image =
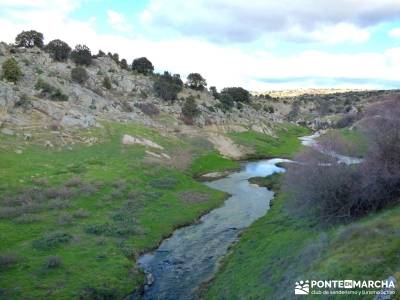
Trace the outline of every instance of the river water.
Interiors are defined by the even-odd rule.
[[[266,188],[257,186],[249,183],[248,178],[261,176],[265,177],[285,170],[275,165],[281,162],[292,162],[285,159],[274,159],[243,163],[241,170],[233,173],[226,177],[205,183],[209,187],[229,193],[231,196],[225,201],[223,206],[213,210],[202,217],[198,223],[176,230],[171,237],[163,241],[159,248],[153,252],[142,255],[137,261],[147,274],[149,284],[145,286],[145,290],[141,300],[187,300],[198,299],[196,291],[201,284],[212,278],[218,267],[219,263],[228,250],[229,246],[235,242],[241,230],[249,226],[256,220],[265,215],[269,208],[269,204],[274,194]],[[358,158],[345,156],[324,149],[314,140],[321,135],[318,132],[312,135],[299,138],[303,145],[311,147],[322,153],[336,158],[338,163],[353,164],[359,163],[363,160]]]
[[[146,286],[142,299],[184,300],[197,299],[196,290],[202,283],[212,278],[222,258],[227,252],[230,245],[235,242],[241,230],[249,226],[256,220],[264,215],[269,208],[269,203],[273,196],[273,192],[263,187],[259,187],[249,183],[248,179],[252,177],[267,176],[277,172],[284,172],[283,168],[277,166],[275,164],[288,161],[284,159],[271,159],[244,163],[241,170],[224,178],[205,183],[209,187],[229,193],[231,196],[225,201],[223,206],[218,208],[203,216],[198,223],[176,230],[171,237],[163,241],[159,248],[153,252],[145,254],[139,258],[139,264],[146,272],[152,284]]]

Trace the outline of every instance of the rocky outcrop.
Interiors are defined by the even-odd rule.
[[[122,143],[125,145],[135,145],[135,144],[162,150],[165,148],[156,143],[150,140],[143,138],[131,136],[127,134],[125,134],[122,139]]]

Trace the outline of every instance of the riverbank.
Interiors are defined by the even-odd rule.
[[[192,149],[187,141],[162,136],[155,131],[139,125],[110,124],[104,124],[104,128],[86,132],[87,136],[99,138],[101,142],[90,146],[76,145],[62,149],[46,148],[35,146],[26,146],[23,154],[3,150],[0,170],[2,198],[0,209],[0,258],[1,265],[0,287],[0,298],[18,299],[22,297],[42,299],[62,299],[107,297],[119,300],[144,284],[144,277],[134,262],[140,254],[154,248],[177,228],[192,222],[212,209],[221,205],[226,198],[226,194],[211,189],[193,179],[190,158],[184,170],[173,164],[180,159],[179,164],[183,160],[182,153],[195,152],[198,157],[212,155],[220,169],[231,167],[235,163],[221,157],[210,149]],[[122,145],[121,140],[124,134],[145,137],[162,146],[171,159],[155,160],[147,154],[144,145]],[[192,201],[194,196],[202,201]]]
[[[319,226],[311,220],[295,218],[286,211],[286,204],[289,199],[289,195],[279,191],[279,185],[272,177],[268,179],[257,179],[254,183],[272,186],[278,192],[268,213],[243,232],[238,243],[233,246],[229,254],[225,258],[218,273],[203,289],[204,299],[294,299],[294,285],[296,281],[310,279],[316,280],[343,279],[348,278],[356,280],[383,280],[391,276],[400,279],[400,268],[398,262],[398,251],[400,244],[398,225],[400,218],[400,206],[398,205],[348,224],[326,228]],[[346,299],[360,299],[356,296],[346,296]],[[308,295],[312,299],[319,299],[318,296]]]
[[[1,259],[0,296],[11,300],[25,297],[55,299],[69,299],[81,296],[86,298],[106,296],[118,300],[144,285],[144,276],[133,262],[142,253],[155,248],[177,228],[191,223],[212,209],[220,206],[227,197],[224,193],[211,189],[192,178],[202,173],[237,169],[239,163],[222,157],[200,138],[179,139],[169,136],[164,136],[149,128],[134,124],[106,123],[103,127],[83,132],[86,138],[93,138],[101,141],[92,145],[78,144],[63,148],[34,146],[24,142],[23,153],[5,150],[1,151],[0,188],[5,198],[1,200],[0,215],[0,253]],[[154,157],[154,150],[149,154],[143,145],[122,145],[121,140],[124,134],[146,138],[162,146],[163,150],[171,159]],[[16,145],[22,141],[9,137],[6,144]],[[264,143],[270,142],[266,135]],[[200,201],[194,201],[193,196]]]

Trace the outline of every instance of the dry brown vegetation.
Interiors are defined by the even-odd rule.
[[[362,123],[362,127],[368,139],[369,150],[361,164],[348,165],[337,162],[336,158],[322,154],[314,150],[305,150],[294,159],[300,163],[291,165],[288,170],[285,183],[286,191],[292,195],[289,205],[289,209],[297,214],[309,216],[324,223],[329,222],[348,221],[398,202],[400,194],[400,121],[397,117],[400,113],[400,100],[396,97],[373,105],[366,112]],[[323,146],[329,150],[339,151],[346,146],[335,135],[324,138]]]

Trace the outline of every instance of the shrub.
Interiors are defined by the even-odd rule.
[[[173,76],[168,72],[164,72],[164,74],[163,75],[159,75],[155,81],[153,87],[156,94],[156,95],[164,100],[174,102],[177,98],[178,93],[182,90],[183,83],[181,79],[180,78],[179,74],[174,74]]]
[[[161,177],[163,178],[159,178],[151,180],[149,183],[152,188],[165,189],[172,189],[175,187],[179,184],[179,180],[177,178],[173,177]]]
[[[204,90],[204,89],[207,85],[207,83],[205,79],[198,73],[190,73],[187,78],[187,86],[192,89],[197,90]]]
[[[341,118],[335,123],[335,127],[338,128],[343,128],[351,126],[353,123],[359,119],[359,115],[353,114],[350,114],[346,115]]]
[[[92,57],[90,49],[85,45],[77,45],[73,51],[71,53],[71,58],[76,64],[81,65],[85,65],[89,66],[91,63]]]
[[[17,62],[14,58],[10,58],[3,62],[2,67],[2,72],[3,70],[2,76],[7,80],[16,83],[22,76],[22,72]]]
[[[117,299],[121,298],[121,295],[119,295],[117,289],[110,287],[105,286],[99,287],[94,287],[90,286],[82,289],[79,294],[79,299],[82,300],[110,300]]]
[[[182,115],[188,118],[192,118],[192,119],[196,117],[200,114],[200,111],[197,105],[195,98],[192,96],[191,96],[187,98],[182,108]]]
[[[19,256],[14,253],[4,253],[0,254],[0,271],[3,270],[7,269],[13,266],[19,262],[20,260]]]
[[[50,41],[47,45],[46,44],[45,50],[50,53],[53,59],[57,61],[66,61],[68,58],[71,51],[71,49],[68,44],[58,39]]]
[[[397,202],[400,195],[400,153],[397,148],[400,143],[400,121],[397,117],[400,113],[400,104],[398,99],[393,99],[371,106],[365,113],[365,117],[361,121],[362,127],[369,141],[369,150],[363,161],[357,165],[348,165],[337,163],[336,158],[315,153],[311,149],[294,159],[301,164],[293,164],[289,167],[286,178],[286,191],[291,194],[289,206],[298,213],[310,216],[321,222],[327,222],[348,221],[378,210]],[[337,141],[325,139],[322,146],[327,153],[340,147]]]
[[[81,209],[77,210],[77,211],[73,213],[73,216],[76,218],[85,218],[90,216],[90,213],[87,211],[83,209]]]
[[[62,261],[60,257],[58,256],[49,256],[51,257],[47,257],[44,263],[44,266],[49,269],[57,268],[61,266],[62,265]]]
[[[233,97],[229,94],[224,91],[219,95],[220,107],[221,107],[223,111],[227,111],[231,110],[234,106],[234,102]]]
[[[64,94],[61,90],[62,89],[56,88],[58,89],[55,89],[54,93],[51,94],[50,99],[54,101],[68,101],[69,98],[68,95]]]
[[[36,83],[34,87],[36,90],[40,90],[44,93],[49,94],[53,92],[54,92],[55,88],[47,82],[45,81],[41,78],[39,78]]]
[[[40,216],[32,214],[22,214],[22,215],[14,219],[13,222],[16,224],[28,224],[36,222],[43,220],[44,219]]]
[[[223,93],[229,94],[232,98],[233,101],[238,102],[243,102],[247,103],[250,102],[250,92],[241,87],[229,87],[223,89],[222,92]]]
[[[47,250],[58,247],[69,242],[72,238],[73,237],[69,234],[64,232],[55,232],[47,234],[46,234],[39,239],[35,240],[34,240],[32,244],[33,248],[40,250]]]
[[[298,101],[296,101],[292,103],[290,112],[289,113],[287,117],[288,120],[290,121],[294,121],[298,116],[300,112],[300,102]]]
[[[107,76],[105,76],[102,83],[103,87],[109,90],[110,89],[112,88],[111,81],[109,77]]]
[[[114,61],[115,63],[119,64],[119,54],[117,53],[115,53],[111,55],[111,57]]]
[[[58,225],[64,226],[68,225],[71,225],[73,223],[73,219],[72,215],[71,215],[68,213],[62,213],[58,218]]]
[[[273,106],[271,105],[267,105],[269,106],[264,106],[263,109],[265,112],[270,113],[271,113],[271,114],[275,112],[275,110]]]
[[[297,156],[295,160],[299,164],[291,164],[288,169],[285,182],[285,188],[290,195],[289,209],[297,215],[311,217],[322,223],[329,222],[347,221],[351,219],[359,204],[357,197],[353,197],[357,184],[361,179],[358,170],[358,166],[348,166],[344,164],[338,164],[335,158],[328,156],[324,156],[314,150],[308,150]]]
[[[154,116],[159,115],[160,111],[156,105],[152,103],[140,103],[136,105],[143,113],[149,116]]]
[[[215,99],[218,99],[219,98],[219,94],[216,87],[215,86],[211,86],[209,89],[210,93],[212,94]]]
[[[23,31],[19,34],[17,36],[15,40],[16,45],[19,47],[31,48],[35,46],[41,48],[43,48],[43,34],[34,30],[29,30],[31,31]]]
[[[154,69],[154,67],[152,63],[145,57],[141,57],[134,60],[132,64],[132,70],[145,75],[153,73]]]
[[[49,97],[51,100],[56,101],[68,101],[69,97],[62,92],[61,89],[55,87],[45,81],[41,78],[39,78],[36,83],[35,85],[35,89],[41,91],[42,98],[43,97]]]
[[[71,70],[71,76],[72,80],[80,84],[82,84],[86,82],[88,78],[89,77],[85,68],[81,67],[77,67]]]
[[[128,70],[129,68],[128,64],[126,59],[122,59],[120,62],[120,67],[125,70]]]

